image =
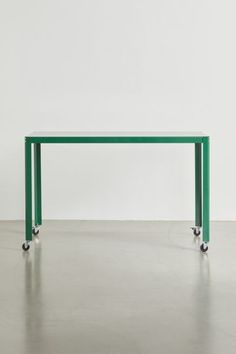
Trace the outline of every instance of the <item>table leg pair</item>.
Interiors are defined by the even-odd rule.
[[[193,227],[193,232],[195,236],[199,236],[201,232],[201,227],[203,230],[203,242],[201,245],[201,251],[205,253],[208,249],[208,244],[210,237],[210,172],[209,145],[209,138],[203,138],[203,143],[195,143],[195,227]],[[202,145],[203,147],[203,155],[202,152]]]
[[[42,215],[41,192],[41,144],[37,143],[33,144],[34,146],[34,216],[34,227],[32,221],[32,153],[31,144],[26,137],[25,146],[25,207],[25,232],[26,234],[25,241],[22,246],[23,250],[28,250],[30,247],[30,243],[32,240],[32,233],[36,236],[39,232],[39,227],[42,223]]]

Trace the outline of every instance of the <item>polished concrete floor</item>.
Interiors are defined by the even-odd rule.
[[[0,229],[0,353],[29,354],[156,354],[209,354],[236,353],[236,222],[212,222],[212,239],[207,256],[199,251],[199,239],[192,236],[189,222],[52,221],[46,221],[40,231],[40,240],[35,240],[28,252],[22,252],[21,247],[24,226],[22,222],[1,221]]]

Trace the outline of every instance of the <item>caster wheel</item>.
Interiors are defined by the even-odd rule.
[[[39,234],[39,229],[36,228],[38,227],[33,227],[32,232],[34,236],[35,234],[35,236]]]
[[[200,236],[201,232],[200,227],[194,227],[192,228],[194,236]]]
[[[28,251],[30,248],[30,244],[26,241],[22,244],[22,248],[24,251]]]
[[[208,249],[208,247],[206,243],[202,243],[200,247],[200,250],[204,253],[206,253]]]

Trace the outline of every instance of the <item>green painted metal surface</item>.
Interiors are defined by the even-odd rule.
[[[202,225],[202,144],[200,143],[195,143],[195,226],[201,227]]]
[[[209,141],[209,137],[205,137],[203,143],[203,241],[208,242],[209,242],[210,236],[210,152]]]
[[[31,143],[27,140],[29,139],[25,139],[25,206],[25,222],[26,240],[31,242],[32,238],[32,162]]]
[[[67,136],[49,137],[28,137],[29,141],[32,143],[90,143],[88,144],[95,143],[127,143],[147,143],[145,144],[152,143],[200,143],[203,141],[203,137],[192,137],[184,136],[180,137],[164,136],[147,136],[149,137],[141,136],[115,136],[111,137],[101,136],[90,136],[86,137],[82,136],[75,137],[71,136],[65,137]]]
[[[35,197],[34,201],[35,221],[35,225],[41,225],[42,223],[42,214],[41,207],[42,209],[41,200],[41,144],[37,143],[35,144],[34,145],[34,189]]]

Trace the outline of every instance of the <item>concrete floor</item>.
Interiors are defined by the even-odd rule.
[[[212,223],[212,241],[207,255],[200,253],[199,248],[200,240],[192,236],[189,222],[136,222],[102,221],[46,221],[40,231],[40,241],[32,244],[29,252],[22,252],[21,247],[24,226],[22,222],[0,222],[0,353],[29,354],[47,353],[54,354],[173,354],[209,354],[236,353],[236,222],[220,222]]]

